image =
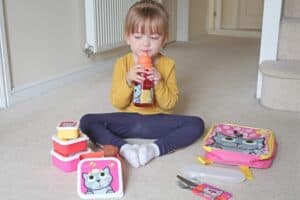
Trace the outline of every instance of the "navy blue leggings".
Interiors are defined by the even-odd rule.
[[[122,145],[128,143],[123,139],[130,138],[135,138],[156,139],[155,143],[157,144],[160,150],[160,155],[163,155],[176,150],[176,149],[188,146],[198,139],[202,134],[204,130],[204,123],[202,119],[198,117],[178,115],[168,114],[164,114],[144,115],[136,113],[132,113],[116,112],[118,113],[88,114],[83,116],[80,121],[80,130],[89,137],[92,142],[103,145],[108,144],[114,145],[120,148]]]

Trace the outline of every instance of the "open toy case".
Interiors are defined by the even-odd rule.
[[[205,152],[203,159],[207,161],[231,165],[235,165],[258,168],[269,168],[272,164],[276,151],[277,143],[276,145],[275,137],[272,131],[268,129],[256,128],[237,125],[231,124],[220,123],[212,126],[204,138],[202,146]]]

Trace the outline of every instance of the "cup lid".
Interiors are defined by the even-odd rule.
[[[79,125],[79,122],[74,120],[67,120],[65,121],[60,121],[57,126],[56,128],[58,131],[61,130],[74,130],[78,129]]]

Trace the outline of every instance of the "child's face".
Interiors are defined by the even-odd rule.
[[[155,33],[147,33],[135,32],[137,33],[133,33],[127,36],[126,37],[125,39],[128,45],[130,45],[132,51],[135,56],[138,56],[144,53],[146,53],[150,56],[153,57],[159,53],[163,44],[163,36]]]

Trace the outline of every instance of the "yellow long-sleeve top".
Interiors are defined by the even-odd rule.
[[[134,66],[134,61],[133,54],[129,53],[122,57],[117,60],[114,68],[112,84],[111,97],[111,101],[114,107],[123,112],[134,112],[142,114],[172,113],[171,112],[178,100],[178,95],[179,93],[177,85],[175,69],[175,62],[171,59],[163,55],[160,56],[154,66],[160,73],[162,78],[161,78],[160,82],[156,85],[154,89],[155,105],[151,107],[138,107],[134,105],[132,100],[133,94],[133,87],[128,86],[126,79],[126,75],[130,68]]]

